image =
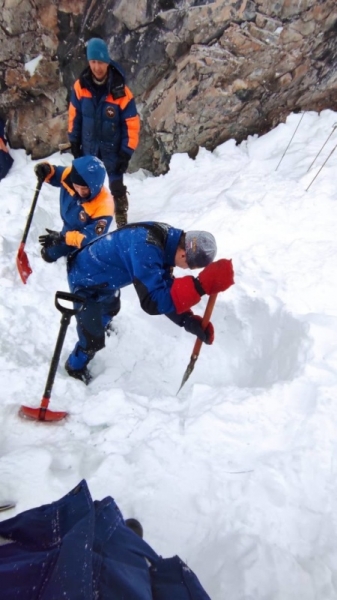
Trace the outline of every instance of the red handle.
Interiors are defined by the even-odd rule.
[[[210,321],[217,297],[217,294],[212,294],[209,298],[208,302],[206,306],[201,325],[203,329],[207,329],[206,328]],[[197,337],[192,353],[191,358],[195,359],[198,357],[203,342]]]

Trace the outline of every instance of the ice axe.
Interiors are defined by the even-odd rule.
[[[199,355],[202,345],[202,341],[198,338],[195,343],[194,346],[189,363],[184,374],[180,387],[177,393],[178,394],[181,389],[188,379],[192,372]],[[215,305],[217,294],[210,295],[203,317],[201,325],[204,330],[209,323]]]
[[[26,284],[28,278],[32,272],[27,255],[24,248],[31,224],[33,217],[36,205],[43,182],[44,180],[38,179],[37,185],[35,193],[29,214],[27,220],[24,232],[18,251],[16,261],[17,267],[21,278],[23,283]]]
[[[55,297],[55,307],[62,313],[61,324],[46,384],[40,407],[33,408],[22,405],[19,411],[19,415],[33,420],[46,421],[58,421],[66,417],[68,413],[64,411],[53,411],[48,409],[53,385],[67,329],[72,316],[78,313],[83,309],[85,301],[83,298],[70,293],[57,291]],[[71,309],[63,306],[59,303],[59,299],[80,304],[79,308],[75,308]]]

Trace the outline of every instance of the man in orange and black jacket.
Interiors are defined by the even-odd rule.
[[[117,227],[124,226],[127,222],[128,200],[126,195],[127,189],[123,182],[123,175],[126,171],[131,157],[138,144],[139,139],[140,121],[132,93],[125,83],[125,76],[121,67],[115,62],[110,59],[106,43],[102,39],[92,38],[87,45],[87,57],[89,65],[82,73],[74,85],[71,94],[68,117],[68,135],[74,159],[84,155],[94,155],[102,160],[108,173],[110,189],[115,201],[115,216]]]

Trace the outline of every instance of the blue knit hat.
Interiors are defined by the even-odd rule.
[[[91,38],[87,44],[87,57],[88,61],[93,60],[104,62],[109,64],[111,59],[109,55],[108,50],[106,43],[102,39],[98,38]]]

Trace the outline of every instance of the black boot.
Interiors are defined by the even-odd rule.
[[[127,216],[129,205],[128,206],[127,190],[126,186],[122,183],[121,179],[110,183],[110,189],[112,194],[114,198],[115,208],[115,218],[116,224],[118,229],[126,225],[128,221]]]
[[[128,200],[126,194],[123,196],[119,197],[115,197],[114,202],[115,200],[115,217],[117,228],[118,229],[128,224],[127,216],[128,210]]]
[[[90,372],[86,366],[80,369],[73,369],[69,366],[68,361],[65,364],[65,370],[67,371],[68,375],[72,377],[81,381],[87,385],[91,382],[92,378],[92,376]]]

